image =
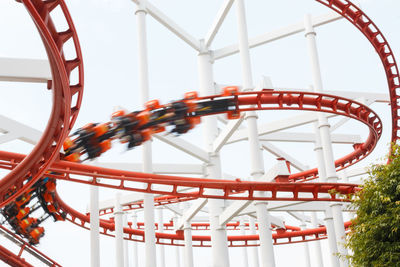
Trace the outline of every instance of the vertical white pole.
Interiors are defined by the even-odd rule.
[[[129,256],[128,241],[124,239],[123,241],[124,255],[124,265],[125,267],[129,267]],[[125,211],[123,214],[123,227],[128,228],[128,225],[127,214]]]
[[[254,246],[249,248],[251,254],[250,261],[250,266],[257,267],[259,267],[259,261],[258,250],[258,246]],[[256,230],[255,220],[253,217],[249,216],[248,217],[250,232],[251,235],[255,235],[257,233]]]
[[[247,247],[242,247],[242,267],[248,267],[248,260]],[[245,221],[243,217],[241,217],[240,222],[240,226],[239,224],[240,230],[240,234],[242,235],[246,235],[245,225]]]
[[[138,258],[139,257],[138,252],[138,242],[136,242],[134,241],[132,245],[133,245],[133,257],[132,261],[133,263],[133,267],[139,267]],[[133,212],[132,215],[132,229],[137,229],[137,216],[136,212]]]
[[[165,252],[164,245],[158,245],[159,259],[159,266],[161,267],[165,267]],[[163,218],[163,210],[160,206],[157,210],[158,214],[158,232],[162,233],[164,230],[163,223],[164,225]]]
[[[187,267],[192,267],[194,266],[193,255],[192,236],[191,223],[187,221],[184,225],[184,240],[185,244],[184,249],[185,250],[184,257],[184,266]]]
[[[303,246],[304,252],[305,262],[304,266],[307,267],[311,267],[311,262],[309,249],[308,242],[303,242]],[[302,220],[302,224],[300,226],[302,230],[306,229],[306,224],[304,220]]]
[[[138,77],[139,81],[139,86],[141,90],[141,94],[142,104],[148,101],[149,95],[148,69],[147,46],[146,23],[146,16],[147,12],[144,5],[144,1],[140,1],[136,11],[138,34],[138,51],[139,73]],[[145,263],[146,267],[156,267],[156,251],[155,240],[154,217],[154,197],[150,194],[144,194],[144,211],[145,233]],[[142,145],[143,167],[143,171],[147,173],[152,172],[152,161],[151,144],[149,141]]]
[[[100,242],[99,229],[99,198],[98,187],[96,186],[90,186],[90,233],[91,255],[91,267],[99,267],[100,265],[100,247],[99,240]]]
[[[123,238],[123,213],[120,201],[121,194],[118,192],[116,193],[115,202],[114,213],[115,231],[116,253],[116,267],[124,267],[124,259]]]
[[[252,77],[248,40],[247,25],[243,0],[236,0],[237,20],[239,40],[239,46],[242,70],[243,86],[244,90],[250,90],[254,88]],[[263,267],[274,267],[275,263],[273,247],[272,234],[267,207],[267,202],[255,202],[259,229],[260,242],[261,262]],[[248,124],[248,129],[249,133],[248,135],[250,151],[251,169],[251,175],[253,180],[260,178],[264,173],[264,167],[260,144],[259,143],[257,121],[257,116],[255,112],[248,112],[246,115],[246,120]]]
[[[328,182],[337,182],[338,177],[337,176],[334,161],[330,131],[330,126],[325,114],[318,114],[319,128],[325,163],[326,177]],[[313,28],[311,17],[309,14],[305,16],[305,34],[309,52],[312,71],[313,84],[315,92],[322,92],[323,88],[318,55],[315,38],[316,34]],[[345,232],[343,223],[343,219],[341,211],[341,204],[332,206],[332,212],[335,230],[336,238],[338,240],[343,240],[345,237]],[[338,250],[341,255],[346,256],[348,251],[342,246],[338,246]],[[340,266],[344,267],[348,266],[348,261],[343,256],[340,262]]]
[[[208,203],[210,218],[210,225],[213,267],[229,267],[229,258],[227,242],[227,236],[225,227],[220,226],[219,221],[219,216],[224,209],[224,200],[214,199],[209,199]],[[213,152],[213,142],[218,135],[217,120],[216,116],[206,116],[202,121],[204,142],[206,151],[208,151],[210,156],[210,160],[205,169],[205,177],[217,179],[222,177],[220,166],[220,159],[218,154]],[[199,82],[200,93],[204,96],[215,94],[212,64],[210,53],[207,48],[203,47],[203,51],[198,56]]]
[[[180,246],[174,246],[175,248],[175,265],[176,267],[180,267],[181,263],[180,265]],[[177,225],[178,219],[177,215],[175,214],[173,218],[173,222],[174,226]]]
[[[318,267],[322,267],[324,266],[323,264],[321,246],[320,241],[314,241],[313,243],[312,241],[314,251],[313,256],[315,258],[316,264]],[[312,212],[311,217],[312,228],[316,228],[318,227],[318,223],[317,216],[315,212]]]

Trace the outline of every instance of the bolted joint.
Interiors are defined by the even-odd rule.
[[[145,1],[141,0],[137,5],[137,10],[136,8],[135,15],[136,15],[140,13],[144,13],[146,15],[148,13],[147,10],[145,3]]]

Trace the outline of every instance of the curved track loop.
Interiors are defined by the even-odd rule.
[[[313,229],[300,230],[295,227],[288,227],[288,230],[279,229],[273,235],[274,243],[275,245],[295,243],[317,240],[326,238],[326,227],[320,227]],[[56,199],[62,207],[62,209],[68,214],[66,219],[77,225],[86,229],[89,229],[90,225],[89,215],[85,215],[74,210],[61,200],[57,194]],[[156,232],[156,243],[159,244],[166,245],[183,246],[184,236],[182,231],[178,231],[174,234],[168,233]],[[228,236],[228,242],[230,247],[253,246],[259,246],[259,235],[250,235],[238,236],[234,236]],[[124,239],[134,241],[144,242],[144,231],[142,230],[129,228],[124,228]],[[207,247],[211,246],[211,236],[193,235],[193,247]],[[101,233],[108,236],[115,236],[111,233],[115,230],[115,226],[112,221],[100,219],[100,223]],[[345,228],[347,229],[351,222],[345,222]],[[230,227],[235,228],[232,224]],[[196,227],[202,227],[201,225]]]
[[[399,111],[400,87],[400,77],[396,61],[393,53],[386,39],[379,29],[371,19],[358,7],[350,1],[346,0],[315,0],[330,8],[338,13],[349,21],[362,32],[375,49],[381,60],[384,68],[387,79],[390,97],[391,112],[392,118],[392,135],[391,139],[393,143],[397,143],[400,138],[400,116],[398,112]]]
[[[69,14],[63,1],[51,0],[44,2],[37,0],[23,1],[34,20],[44,41],[51,65],[53,76],[54,98],[54,105],[48,126],[40,142],[26,159],[15,168],[12,154],[2,153],[3,162],[2,166],[8,168],[14,168],[12,172],[0,181],[0,196],[2,201],[1,205],[4,205],[28,188],[50,165],[56,156],[63,140],[74,121],[80,105],[82,86],[82,62],[76,35],[69,15],[66,16],[71,31],[64,34],[50,31],[54,29],[48,14],[54,6],[60,5],[64,14]],[[334,10],[346,18],[364,34],[374,47],[381,59],[386,73],[391,101],[392,117],[392,141],[397,142],[399,138],[399,128],[398,101],[400,92],[398,69],[392,52],[386,40],[373,22],[357,7],[348,0],[315,0]],[[121,182],[115,186],[107,186],[120,189],[126,189],[125,173],[120,171],[101,169],[105,173],[99,174],[96,169],[92,169],[90,173],[80,170],[79,166],[70,165],[66,169],[62,166],[68,163],[58,162],[54,166],[54,171],[69,171],[61,178],[71,181],[88,182],[77,179],[71,179],[71,174],[84,175],[95,177],[116,179]],[[194,187],[192,183],[180,177],[157,176],[149,174],[139,174],[137,181],[143,182],[149,185],[144,192],[174,194],[185,197],[194,197],[193,195],[178,194],[178,189],[174,186],[170,192],[165,192],[161,190],[154,190],[151,185],[157,178],[160,185],[169,179],[177,183],[182,182],[183,186]],[[268,190],[265,184],[261,183],[252,185],[246,182],[223,181],[217,180],[222,187],[210,187],[222,189],[222,194],[217,198],[230,198],[232,192],[242,192],[248,184],[248,195],[252,196],[254,190]],[[341,159],[337,164],[339,168],[351,165],[370,152],[377,140],[377,136],[372,136],[370,131],[370,136],[364,144],[355,148],[355,155],[345,159]],[[63,43],[64,38],[70,35],[74,37],[75,48],[77,52],[77,60],[67,61],[62,61],[61,50],[56,44]],[[68,217],[75,223],[83,227],[87,228],[88,217],[68,207],[62,200],[58,199],[64,210],[69,213]],[[158,232],[157,242],[176,246],[175,240],[183,240],[183,234],[172,235]],[[68,85],[68,75],[70,71],[79,66],[80,80],[74,89]],[[18,194],[4,202],[6,191],[14,184],[19,189]],[[247,242],[258,238],[258,236],[235,236],[230,242],[241,240],[250,246]],[[290,177],[296,180],[315,176],[315,170],[299,175]],[[78,93],[78,101],[73,109],[70,105],[70,98],[73,93]],[[312,229],[304,230],[303,238],[308,233],[320,240],[320,236]],[[127,229],[129,237],[144,234],[138,230]],[[106,235],[109,228],[113,230],[113,225],[108,225],[102,220],[101,225]],[[204,193],[204,187],[201,187],[195,197],[212,197]],[[22,188],[22,182],[30,175],[34,176],[32,180]],[[350,191],[354,189],[355,185],[336,185]],[[311,192],[319,191],[320,187],[311,184]],[[200,243],[209,241],[211,237],[202,237]],[[292,185],[284,183],[280,186],[293,189]],[[285,103],[290,106],[289,102],[294,98],[286,95],[289,100]],[[106,186],[93,180],[93,185]],[[332,110],[335,105],[332,101],[329,105]],[[170,241],[167,243],[163,243],[160,238]],[[297,195],[299,191],[293,190],[293,195]],[[193,240],[197,240],[198,236],[193,236]],[[214,181],[208,180],[212,186]],[[22,155],[19,162],[23,159]],[[70,169],[74,168],[75,172]]]
[[[33,20],[39,32],[45,46],[52,72],[53,105],[50,117],[46,128],[40,140],[28,156],[11,172],[0,181],[0,208],[13,200],[23,192],[29,188],[43,175],[46,170],[57,157],[62,144],[72,127],[77,117],[81,103],[83,88],[83,68],[82,57],[76,32],[70,16],[63,0],[49,0],[45,1],[37,0],[22,0]],[[51,12],[57,8],[61,8],[63,14],[69,28],[58,32],[51,18]],[[63,50],[64,45],[72,38],[76,56],[76,58],[70,59],[65,58]],[[76,69],[78,72],[78,81],[75,85],[70,83],[71,72]],[[6,195],[11,190],[15,192],[13,196],[6,199]],[[76,102],[71,104],[71,98],[76,94]],[[25,180],[30,177],[30,181],[24,184]]]
[[[350,201],[350,195],[359,189],[358,184],[325,183],[261,182],[235,181],[212,179],[193,178],[174,176],[168,176],[135,172],[116,170],[81,164],[63,161],[54,162],[49,170],[59,174],[46,174],[46,176],[58,179],[91,185],[95,185],[110,188],[138,192],[177,196],[181,198],[207,198],[241,200],[293,201]],[[24,157],[24,155],[8,152],[0,152],[0,168],[12,168],[17,165]],[[263,196],[257,196],[254,193],[259,191],[267,193]],[[190,189],[193,191],[180,191],[185,189]],[[147,185],[144,189],[143,184]]]

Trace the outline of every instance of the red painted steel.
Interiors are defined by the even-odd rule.
[[[15,267],[33,267],[33,265],[32,265],[25,261],[26,260],[22,258],[17,255],[16,255],[4,247],[0,245],[0,260],[2,260],[2,261],[10,266]]]
[[[22,162],[0,181],[0,208],[9,203],[29,188],[44,174],[46,170],[59,155],[59,151],[65,138],[71,129],[77,117],[81,103],[83,88],[83,68],[82,57],[76,32],[69,13],[63,0],[50,0],[46,1],[36,0],[22,0],[22,2],[31,16],[37,28],[45,46],[52,72],[53,105],[47,126],[40,140],[29,155]],[[68,29],[62,32],[58,32],[51,18],[51,12],[56,8],[61,8],[62,12],[68,25]],[[76,54],[76,58],[70,59],[66,59],[63,51],[63,45],[72,38]],[[73,70],[78,70],[78,84],[70,84],[70,75]],[[10,197],[6,199],[6,194],[11,191],[17,191]],[[76,95],[76,103],[71,103],[71,97]],[[28,177],[32,177],[29,182],[24,183]]]
[[[4,227],[5,226],[0,225],[0,228],[4,231],[6,232],[14,238],[14,239],[19,241],[19,242],[24,245],[21,248],[18,256],[20,257],[22,252],[28,249],[32,250],[34,252],[38,255],[46,260],[50,263],[55,267],[61,266],[61,265],[52,259],[47,256],[36,248],[23,240],[21,237],[15,234],[11,231]],[[30,266],[32,265],[27,265]]]
[[[31,153],[23,160],[23,156],[2,152],[0,165],[13,171],[0,181],[0,206],[4,206],[28,188],[48,169],[55,159],[65,136],[72,127],[80,107],[83,85],[83,69],[79,44],[69,13],[63,1],[59,0],[51,0],[44,2],[37,0],[22,0],[36,24],[42,37],[50,61],[53,77],[53,108],[48,125],[41,140]],[[57,162],[52,165],[52,170],[61,172],[59,179],[108,187],[142,192],[167,194],[182,197],[206,197],[238,199],[258,199],[253,196],[254,190],[266,190],[272,193],[271,199],[283,200],[304,199],[298,195],[303,192],[312,193],[312,200],[318,200],[318,193],[329,192],[333,189],[343,193],[355,191],[356,185],[340,184],[276,183],[272,184],[252,182],[209,180],[144,174],[97,168],[72,163]],[[260,109],[271,109],[262,105],[277,105],[278,109],[306,110],[323,111],[348,116],[366,123],[371,130],[367,141],[356,146],[354,152],[336,161],[336,167],[343,168],[355,163],[372,151],[381,133],[382,127],[375,116],[370,117],[369,109],[349,99],[344,103],[331,96],[307,93],[274,92],[268,98],[265,93],[240,97],[241,104],[248,105],[256,103]],[[357,6],[346,0],[316,0],[342,15],[360,30],[372,44],[381,59],[386,73],[391,101],[392,117],[392,141],[397,142],[399,138],[398,92],[400,88],[398,69],[391,49],[383,35],[376,26]],[[317,240],[327,231],[321,228],[290,232],[283,235],[289,243],[306,241],[305,236],[314,236]],[[50,13],[52,9],[60,6],[70,27],[66,32],[58,33],[52,23]],[[72,222],[86,228],[88,217],[68,207],[62,200],[58,199]],[[62,46],[72,36],[77,54],[77,59],[65,60],[62,56]],[[157,243],[175,245],[176,240],[183,240],[183,233],[173,234],[157,233]],[[93,184],[72,177],[78,175],[120,181],[118,185],[114,186],[93,180]],[[229,238],[229,242],[245,242],[241,245],[252,246],[247,242],[259,238],[256,236],[237,236]],[[289,177],[296,181],[316,177],[315,169]],[[193,236],[195,246],[207,246],[211,240],[209,236]],[[79,83],[71,86],[68,79],[72,70],[78,68],[79,73]],[[190,194],[178,192],[178,185],[198,188],[197,192]],[[151,188],[156,184],[172,184],[171,193]],[[143,190],[127,186],[127,182],[148,183],[147,189]],[[10,187],[15,185],[18,191],[12,198],[4,200],[5,195]],[[113,225],[101,221],[101,226],[106,234],[113,229]],[[207,194],[206,188],[221,189],[221,196]],[[128,237],[132,239],[133,235],[144,236],[139,230],[128,229]],[[277,192],[292,192],[292,198],[277,197]],[[78,102],[71,107],[71,97],[78,93]],[[32,181],[23,185],[23,181],[30,175],[34,176]],[[247,191],[247,196],[242,198],[235,193]],[[294,236],[300,233],[301,241],[293,241]],[[332,193],[329,200],[339,200]],[[248,107],[240,109],[243,111],[252,109]],[[306,107],[311,102],[312,108]],[[83,166],[89,170],[82,170]],[[199,187],[196,183],[202,183]]]

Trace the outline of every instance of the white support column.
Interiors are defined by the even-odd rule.
[[[212,252],[212,266],[217,267],[229,267],[229,257],[226,230],[224,226],[221,227],[219,223],[219,215],[224,211],[224,200],[214,199],[210,199],[208,202],[210,217],[210,228]],[[216,116],[207,116],[202,120],[204,142],[206,151],[210,153],[210,160],[205,169],[205,177],[217,179],[222,177],[220,166],[220,156],[216,153],[212,153],[214,141],[218,135],[217,120]],[[200,93],[204,96],[215,94],[212,63],[210,53],[204,46],[204,42],[202,42],[203,47],[202,51],[198,56],[199,82]]]
[[[117,191],[115,198],[114,216],[115,228],[115,235],[116,263],[116,267],[124,267],[124,259],[123,238],[123,213],[122,208],[120,202],[121,194]]]
[[[176,267],[180,267],[180,246],[174,246],[175,254],[175,265]],[[174,226],[176,226],[178,222],[178,218],[176,214],[175,214],[173,218],[173,222]]]
[[[132,245],[133,247],[133,258],[132,256],[133,267],[139,267],[138,258],[139,258],[138,251],[138,242],[136,242],[134,241]],[[132,227],[133,229],[137,229],[137,215],[135,211],[132,214]]]
[[[125,267],[129,267],[129,245],[128,240],[123,239],[124,258],[124,265]],[[129,227],[128,224],[127,214],[125,211],[123,214],[123,226],[124,228],[128,228]]]
[[[250,252],[251,256],[249,259],[250,259],[250,266],[255,267],[259,267],[259,261],[258,250],[258,246],[253,246],[255,247],[249,247]],[[251,235],[255,235],[256,233],[255,220],[253,217],[249,216],[248,217],[250,233]]]
[[[90,233],[91,255],[91,267],[99,267],[100,265],[100,246],[99,241],[100,243],[99,228],[99,196],[98,187],[96,186],[90,186]]]
[[[328,182],[337,182],[338,178],[335,167],[330,132],[330,126],[325,114],[318,113],[318,119],[321,142],[324,158],[326,174],[326,178]],[[314,90],[317,92],[322,92],[323,88],[316,42],[315,38],[316,34],[313,27],[310,15],[305,15],[305,35],[309,52],[312,72]],[[335,229],[335,235],[337,240],[342,240],[345,236],[342,213],[341,212],[341,207],[336,205],[331,208],[336,210],[332,212]],[[348,251],[342,246],[338,246],[338,250],[341,255],[346,256]],[[340,266],[344,267],[348,266],[348,260],[341,256]]]
[[[311,267],[311,261],[309,247],[308,242],[303,242],[303,246],[304,252],[305,262],[304,266],[307,267]],[[300,226],[302,230],[306,229],[306,224],[304,220],[303,220],[301,225]]]
[[[159,259],[159,266],[161,267],[165,267],[165,250],[164,245],[158,245]],[[163,223],[164,225],[163,218],[163,207],[162,209],[161,207],[157,209],[158,217],[158,232],[162,233],[164,230]]]
[[[254,88],[252,76],[247,28],[247,25],[243,0],[236,0],[237,20],[239,40],[239,46],[241,62],[243,85],[244,90],[251,90]],[[275,263],[273,246],[272,235],[267,207],[267,202],[255,202],[259,229],[260,242],[261,262],[263,267],[274,267]],[[251,169],[251,176],[254,181],[264,175],[264,167],[260,144],[259,142],[257,122],[257,116],[255,112],[247,112],[245,119],[248,124],[248,135],[250,151]]]
[[[146,16],[147,12],[144,5],[145,1],[140,1],[140,2],[135,13],[137,18],[138,44],[138,59],[139,67],[138,65],[139,74],[138,76],[141,93],[142,104],[144,105],[147,100],[148,102],[149,94],[148,69],[147,46],[146,23]],[[145,267],[156,267],[156,254],[154,220],[154,197],[150,194],[144,194],[144,211],[145,233]],[[149,173],[152,172],[152,162],[151,143],[149,141],[142,145],[143,165],[143,172]]]
[[[335,231],[331,209],[329,207],[325,212],[325,216],[324,220],[325,222],[326,230],[328,237],[328,242],[330,255],[331,265],[333,267],[339,267],[340,265],[339,259],[337,256],[338,251],[337,246]]]
[[[242,267],[248,267],[249,265],[248,260],[247,247],[243,246],[245,247],[242,247]],[[241,217],[240,222],[240,226],[239,224],[240,230],[240,234],[242,235],[246,235],[245,225],[245,221],[243,217]]]
[[[184,266],[187,267],[193,267],[194,265],[193,256],[192,237],[191,223],[190,221],[186,221],[184,227],[184,240],[185,244],[184,249]]]
[[[316,266],[320,267],[324,267],[322,256],[322,253],[320,241],[316,241],[312,242],[314,254],[313,252],[313,258],[315,258]],[[318,222],[317,216],[315,212],[312,212],[311,217],[312,228],[317,228],[318,226],[317,222]]]

